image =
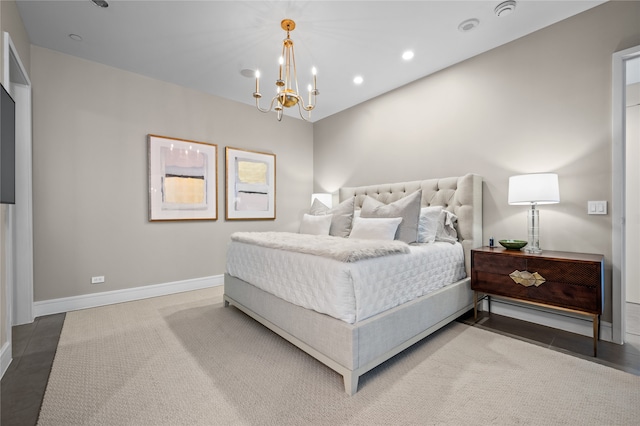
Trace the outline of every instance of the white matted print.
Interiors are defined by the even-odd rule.
[[[275,219],[275,194],[276,190],[275,175],[276,160],[274,154],[263,153],[226,147],[226,220],[248,220]]]
[[[217,220],[217,145],[149,134],[148,139],[149,199],[149,221],[184,220]]]

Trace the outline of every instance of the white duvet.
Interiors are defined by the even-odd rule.
[[[227,259],[227,273],[243,280],[291,303],[329,315],[349,323],[355,323],[455,282],[465,277],[463,247],[458,243],[439,242],[421,245],[411,245],[409,254],[396,254],[348,263],[310,254],[268,248],[235,241],[229,244]]]

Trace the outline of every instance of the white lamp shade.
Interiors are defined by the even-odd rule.
[[[313,193],[311,199],[311,203],[313,204],[314,199],[317,199],[325,205],[330,208],[332,207],[332,194],[328,193]]]
[[[514,205],[543,204],[548,204],[559,203],[560,199],[559,194],[558,175],[553,173],[542,173],[538,174],[530,174],[513,176],[509,178],[509,184],[508,203]]]

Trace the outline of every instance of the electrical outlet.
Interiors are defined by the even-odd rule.
[[[93,284],[104,283],[105,281],[105,277],[103,276],[95,276],[91,278],[91,283]]]

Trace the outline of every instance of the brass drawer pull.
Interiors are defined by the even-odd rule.
[[[509,275],[513,281],[526,287],[534,285],[537,287],[544,283],[546,279],[536,272],[532,273],[525,271],[520,271],[516,270]]]

